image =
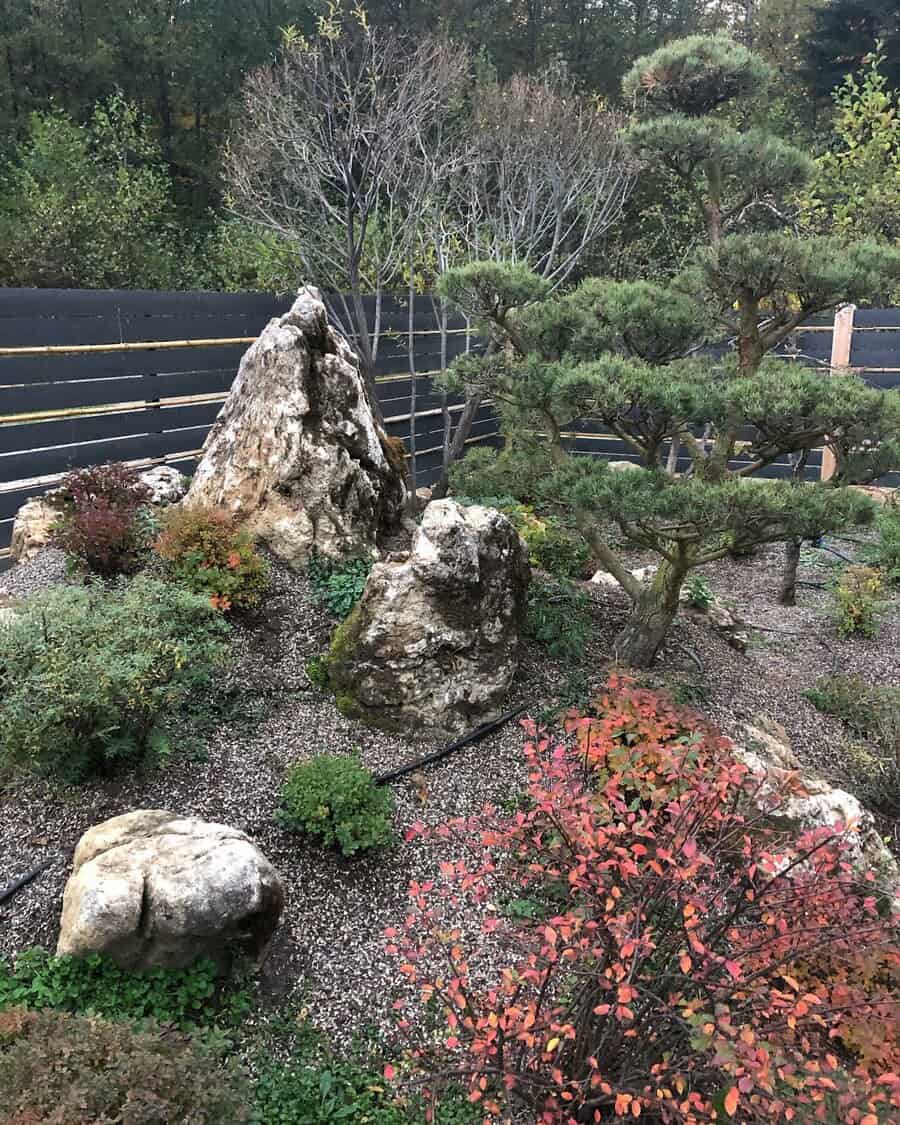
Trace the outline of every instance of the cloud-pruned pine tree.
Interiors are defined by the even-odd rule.
[[[443,281],[444,295],[481,322],[494,343],[485,357],[460,360],[450,378],[491,396],[503,414],[507,443],[500,459],[504,481],[517,480],[574,517],[602,565],[616,578],[632,600],[632,613],[615,645],[619,661],[647,667],[657,655],[677,611],[682,583],[692,569],[756,544],[808,536],[872,520],[872,502],[846,484],[870,482],[900,463],[900,393],[870,389],[855,374],[826,374],[767,356],[806,318],[842,304],[876,299],[900,274],[900,251],[876,242],[796,237],[782,203],[811,174],[812,164],[802,152],[757,130],[741,131],[733,125],[741,98],[757,95],[768,79],[767,66],[744,47],[722,36],[694,36],[669,45],[636,62],[622,85],[636,112],[626,140],[644,162],[662,162],[680,178],[703,218],[709,239],[688,268],[669,285],[588,279],[567,295],[547,296],[545,283],[522,267],[481,262],[450,272]],[[574,420],[590,418],[621,438],[639,458],[640,471],[612,471],[600,460],[573,455],[563,435]],[[834,452],[838,469],[829,481],[815,484],[759,478],[773,462],[825,445]],[[647,585],[636,580],[605,533],[611,525],[630,548],[649,549],[659,557],[658,571]],[[697,353],[702,343],[727,338],[734,346],[721,359]],[[521,436],[537,432],[546,455],[538,458]],[[679,448],[690,467],[675,473]],[[547,466],[535,483],[537,462]]]

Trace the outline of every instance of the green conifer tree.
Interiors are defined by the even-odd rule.
[[[622,84],[636,111],[627,139],[644,161],[664,163],[680,178],[703,218],[709,240],[690,267],[669,285],[590,279],[565,296],[547,297],[544,283],[520,266],[480,263],[451,272],[444,281],[444,295],[483,323],[494,343],[485,358],[459,360],[451,377],[492,397],[503,414],[508,443],[498,463],[504,477],[573,515],[599,560],[633,600],[632,614],[615,645],[620,662],[647,667],[657,655],[677,611],[682,583],[692,569],[761,542],[786,541],[872,520],[871,502],[846,484],[871,481],[900,463],[900,394],[868,388],[856,375],[827,375],[766,356],[802,322],[843,302],[875,299],[900,275],[900,252],[886,244],[796,237],[783,203],[812,172],[812,162],[801,151],[759,130],[734,127],[741,99],[757,94],[770,77],[764,62],[724,36],[692,36],[638,60]],[[639,456],[640,471],[613,471],[601,460],[572,455],[563,434],[574,418],[597,419]],[[835,454],[838,469],[830,481],[819,484],[759,479],[772,463],[826,444]],[[605,533],[611,525],[630,547],[655,551],[660,566],[648,585],[636,580]],[[725,337],[734,348],[721,359],[697,356],[700,344]],[[538,431],[541,450],[528,445],[521,435]],[[678,448],[690,462],[685,471],[675,472]]]

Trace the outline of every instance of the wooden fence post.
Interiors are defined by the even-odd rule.
[[[857,306],[848,304],[835,311],[829,374],[829,378],[842,369],[849,369],[854,317]],[[823,448],[820,473],[820,480],[829,480],[836,470],[836,462],[833,454],[829,448]]]

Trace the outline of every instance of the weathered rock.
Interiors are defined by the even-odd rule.
[[[708,606],[704,608],[692,606],[688,603],[689,591],[683,588],[681,592],[682,612],[697,622],[709,624],[733,649],[744,654],[750,642],[749,626],[737,613],[723,602],[718,596],[714,595]]]
[[[406,492],[402,444],[386,436],[374,417],[357,358],[341,335],[330,326],[318,290],[306,286],[286,315],[273,319],[243,357],[236,380],[208,438],[185,502],[222,507],[237,514],[274,552],[291,564],[303,565],[312,550],[331,557],[371,550],[381,532],[392,529],[401,518]]]
[[[465,508],[450,499],[429,503],[406,560],[378,564],[372,570],[360,603],[335,635],[328,660],[330,681],[341,710],[374,726],[454,735],[498,714],[517,668],[519,639],[530,573],[526,550],[510,520],[494,509],[475,506]]]
[[[158,506],[163,506],[176,503],[182,499],[187,492],[190,483],[189,478],[171,466],[160,465],[139,473],[139,479],[149,491],[149,503]]]
[[[864,868],[874,870],[880,884],[900,897],[900,867],[878,832],[874,819],[854,795],[832,784],[812,770],[802,767],[782,726],[766,716],[759,716],[751,723],[745,724],[739,745],[735,747],[735,755],[763,780],[754,798],[772,825],[794,835],[813,829],[835,825],[852,826],[848,838],[851,856]]]
[[[5,587],[0,587],[0,626],[13,620],[21,604],[21,600],[11,595]]]
[[[608,469],[614,471],[623,471],[642,470],[642,466],[638,463],[625,460],[613,460],[606,463]]]
[[[65,890],[57,953],[81,956],[100,951],[126,969],[185,966],[201,956],[211,957],[224,968],[236,954],[261,960],[274,933],[283,905],[283,892],[279,877],[267,859],[245,834],[227,826],[179,816],[165,810],[139,810],[107,820],[84,833],[75,851],[72,873]]]
[[[598,569],[590,580],[592,583],[608,587],[621,589],[618,580],[606,570]],[[650,564],[630,572],[633,578],[642,583],[649,583],[658,569],[658,565]]]
[[[11,557],[16,562],[28,561],[33,558],[49,545],[52,537],[52,528],[59,518],[59,512],[46,497],[35,497],[20,507],[14,519],[11,540]]]

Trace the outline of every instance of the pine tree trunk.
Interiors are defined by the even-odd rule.
[[[669,629],[678,611],[680,590],[688,568],[667,561],[663,561],[649,586],[639,597],[634,604],[631,616],[616,640],[614,649],[617,660],[622,664],[637,668],[649,668],[663,644]]]
[[[796,602],[796,593],[797,573],[800,559],[802,539],[796,537],[787,541],[785,545],[785,560],[779,596],[779,604],[786,606],[794,606]]]

